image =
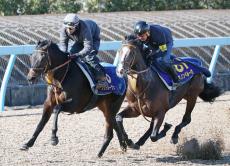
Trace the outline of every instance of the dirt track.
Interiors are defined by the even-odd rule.
[[[41,116],[42,108],[34,109],[29,109],[6,111],[0,114],[0,166],[29,165],[63,165],[67,166],[74,165],[96,165],[100,166],[113,165],[161,165],[165,166],[174,165],[230,165],[230,92],[217,99],[218,101],[212,104],[202,102],[199,100],[192,114],[192,121],[187,127],[183,129],[180,136],[181,140],[185,137],[189,138],[194,137],[200,141],[204,141],[210,138],[214,138],[219,134],[223,139],[225,146],[224,156],[222,160],[214,161],[191,160],[189,161],[181,160],[176,154],[176,146],[169,143],[173,130],[172,128],[165,138],[155,143],[148,140],[144,146],[138,151],[128,149],[126,153],[121,153],[115,132],[114,137],[104,155],[101,159],[97,159],[96,155],[102,143],[104,132],[104,119],[102,113],[97,110],[90,111],[79,115],[72,115],[60,114],[59,119],[59,129],[58,133],[59,139],[59,144],[55,147],[50,144],[51,128],[53,119],[51,119],[40,135],[32,148],[27,151],[20,151],[19,147],[30,138]],[[148,127],[148,122],[141,117],[130,119],[125,119],[124,124],[129,136],[136,142]],[[173,125],[173,127],[181,121],[185,108],[185,100],[167,113],[165,120]]]

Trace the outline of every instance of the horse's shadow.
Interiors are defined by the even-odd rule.
[[[172,156],[160,157],[156,158],[157,163],[158,162],[165,163],[170,163],[175,164],[181,162],[189,162],[193,164],[197,164],[210,165],[221,165],[219,164],[223,165],[230,164],[230,153],[226,154],[224,154],[222,158],[223,159],[217,160],[207,160],[195,159],[187,160],[189,159],[184,159],[178,156]]]

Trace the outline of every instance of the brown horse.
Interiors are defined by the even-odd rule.
[[[165,117],[165,113],[179,103],[183,99],[187,100],[186,110],[181,123],[175,127],[174,132],[172,136],[171,142],[175,144],[178,142],[178,135],[183,127],[187,126],[191,121],[191,114],[193,110],[197,100],[198,96],[202,99],[207,102],[212,102],[215,98],[221,94],[221,92],[219,88],[213,84],[207,83],[206,78],[203,74],[197,74],[189,81],[183,85],[179,87],[174,91],[169,91],[158,76],[157,72],[153,70],[147,66],[142,55],[142,50],[140,44],[135,40],[131,40],[123,44],[122,47],[118,53],[119,58],[117,68],[117,74],[121,76],[128,76],[128,89],[126,95],[129,104],[125,109],[116,116],[116,118],[119,128],[124,135],[127,143],[131,148],[139,149],[140,145],[141,147],[149,137],[154,142],[165,136],[167,131],[171,128],[172,125],[165,123],[164,128],[160,133],[159,130]],[[123,118],[131,118],[138,117],[141,113],[147,121],[148,119],[145,117],[150,117],[151,119],[149,128],[143,136],[139,139],[137,143],[133,144],[132,140],[128,139],[128,136],[124,129],[123,124]]]
[[[54,121],[52,131],[51,141],[52,145],[58,145],[57,128],[58,115],[61,111],[71,113],[82,113],[88,109],[85,109],[90,102],[93,96],[95,97],[91,90],[90,85],[87,79],[81,70],[76,63],[69,60],[68,54],[61,51],[56,44],[49,41],[45,40],[37,43],[36,49],[31,57],[31,63],[32,67],[28,74],[28,80],[32,81],[36,78],[41,75],[45,75],[46,81],[49,85],[47,89],[47,97],[44,103],[42,118],[38,124],[36,129],[31,139],[21,147],[21,150],[26,150],[33,145],[40,132],[41,132],[51,116],[55,106],[59,105],[60,111],[57,111],[54,116]],[[120,108],[123,101],[125,95],[117,95],[112,93],[110,94],[97,96],[90,108],[98,107],[103,113],[105,118],[106,123],[106,127],[103,144],[98,154],[98,157],[101,157],[106,149],[110,142],[113,137],[113,128],[116,131],[122,150],[126,150],[127,145],[125,143],[122,136],[119,132],[115,117]]]

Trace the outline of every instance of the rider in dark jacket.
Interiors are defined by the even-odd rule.
[[[134,29],[134,33],[137,38],[142,42],[147,53],[145,55],[145,59],[147,60],[147,64],[149,65],[154,61],[152,60],[156,60],[158,63],[163,64],[166,69],[171,75],[173,79],[173,81],[177,83],[179,81],[175,69],[173,68],[170,56],[172,50],[173,44],[173,40],[172,35],[170,29],[167,28],[159,25],[149,25],[144,21],[139,21],[135,24]]]
[[[99,60],[96,56],[98,52],[100,44],[100,29],[96,23],[94,21],[90,20],[86,20],[84,21],[78,18],[76,14],[67,14],[64,20],[63,26],[62,26],[60,34],[60,49],[65,52],[68,52],[68,49],[69,39],[73,41],[74,41],[74,43],[70,49],[70,58],[74,59],[77,57],[79,57],[93,68],[97,72],[95,72],[97,83],[96,88],[98,89],[107,87],[107,85],[105,73],[103,67],[99,64]]]

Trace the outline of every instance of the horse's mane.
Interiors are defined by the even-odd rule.
[[[59,52],[65,53],[64,52],[60,50],[59,46],[51,40],[41,40],[43,41],[38,41],[37,46],[36,44],[36,49],[47,49],[48,47]]]
[[[143,53],[143,43],[133,35],[128,35],[130,36],[125,36],[125,40],[121,42],[124,44],[129,44],[137,47],[138,49],[139,47],[140,52]]]

